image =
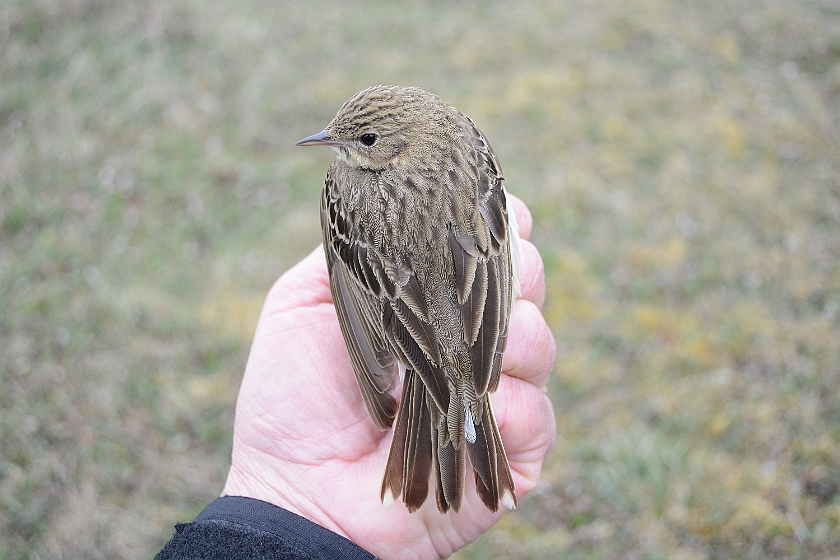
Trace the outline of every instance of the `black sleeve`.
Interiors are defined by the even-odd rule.
[[[347,539],[302,517],[266,502],[246,497],[227,496],[216,499],[203,510],[193,522],[176,525],[175,534],[158,554],[155,560],[214,559],[246,560],[257,559],[344,559],[365,560],[376,559],[373,555]]]

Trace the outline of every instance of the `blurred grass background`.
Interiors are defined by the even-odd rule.
[[[488,135],[502,162],[510,190],[529,203],[536,222],[532,238],[544,255],[548,287],[546,314],[560,348],[550,391],[557,412],[558,438],[537,491],[458,558],[836,558],[840,549],[840,7],[834,0],[589,0],[497,2],[199,2],[72,0],[7,0],[0,5],[0,558],[150,558],[170,536],[175,522],[189,520],[219,493],[228,467],[234,400],[263,297],[275,278],[319,243],[318,196],[330,154],[292,148],[293,141],[321,129],[350,94],[377,82],[416,85],[432,91],[471,116]]]

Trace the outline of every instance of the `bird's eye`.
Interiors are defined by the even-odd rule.
[[[364,133],[359,138],[362,143],[367,146],[371,146],[375,143],[376,139],[376,135],[373,133]]]

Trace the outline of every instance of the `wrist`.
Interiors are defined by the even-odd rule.
[[[262,500],[296,514],[350,540],[349,535],[312,501],[306,498],[303,493],[294,488],[286,479],[276,476],[280,470],[289,471],[293,469],[292,465],[287,465],[282,468],[275,464],[271,467],[265,466],[263,462],[250,458],[243,461],[234,460],[231,465],[221,496],[240,496]]]

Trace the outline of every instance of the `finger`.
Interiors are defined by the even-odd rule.
[[[508,203],[513,211],[517,222],[520,237],[523,239],[529,239],[532,229],[532,218],[529,210],[526,204],[520,199],[514,195],[508,193],[507,196]]]
[[[536,305],[529,300],[519,299],[513,309],[511,316],[508,344],[503,358],[502,369],[503,373],[530,383],[541,390],[545,388],[556,357],[556,348],[553,335],[546,322]]]
[[[516,493],[519,498],[535,487],[539,479],[543,460],[553,444],[556,433],[556,422],[552,404],[547,395],[529,383],[519,379],[503,376],[500,385],[500,390],[491,395],[491,402],[499,427],[503,443],[515,479]]]
[[[538,251],[534,245],[528,241],[522,241],[523,258],[522,267],[518,272],[519,276],[521,291],[521,297],[534,303],[538,308],[542,309],[545,298],[546,290],[543,261]]]

